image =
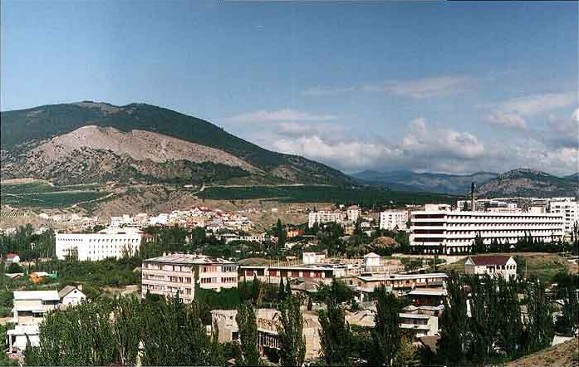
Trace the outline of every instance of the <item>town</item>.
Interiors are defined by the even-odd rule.
[[[509,341],[490,334],[487,347],[478,358],[484,362],[505,360],[577,337],[579,204],[574,197],[476,199],[473,191],[470,199],[450,204],[424,204],[377,211],[355,205],[345,205],[303,212],[304,223],[284,223],[280,221],[261,233],[243,213],[203,207],[156,214],[118,215],[103,223],[97,218],[74,218],[63,223],[63,217],[49,218],[39,227],[2,228],[2,301],[7,360],[44,357],[47,337],[64,342],[62,333],[48,335],[48,325],[76,309],[90,309],[108,298],[114,300],[111,312],[123,307],[123,302],[148,302],[155,297],[185,304],[203,305],[205,311],[200,316],[208,339],[227,347],[219,356],[238,363],[289,363],[313,363],[322,360],[330,364],[379,363],[374,351],[358,350],[353,341],[371,337],[375,332],[392,333],[379,324],[385,312],[395,312],[396,345],[383,348],[389,359],[404,358],[407,364],[430,364],[447,359],[459,364],[470,350],[465,346],[463,356],[449,355],[445,345],[458,335],[448,333],[463,309],[462,327],[481,327],[490,320],[476,319],[476,312],[492,312],[481,308],[475,295],[465,291],[491,283],[499,287],[497,297],[513,297],[520,306],[511,309],[522,334]],[[286,356],[283,347],[287,324],[292,306],[301,313],[300,328],[304,340],[302,356]],[[559,272],[529,266],[537,254],[562,259]],[[139,340],[126,352],[127,363],[144,363],[147,341]],[[543,334],[531,345],[523,347],[522,335],[528,335],[539,323]],[[257,355],[243,341],[253,321]],[[541,298],[528,298],[526,287],[540,287]],[[102,361],[85,357],[78,364],[98,364]],[[549,320],[539,321],[532,312],[545,312]],[[531,301],[540,301],[541,310],[531,310]],[[248,318],[246,304],[256,315]],[[329,336],[343,332],[344,340]],[[56,358],[50,363],[61,364],[66,360]],[[452,330],[463,335],[467,330]]]

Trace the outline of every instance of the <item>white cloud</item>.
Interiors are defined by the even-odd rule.
[[[316,86],[310,87],[301,92],[302,94],[308,96],[323,96],[336,95],[351,92],[356,90],[356,88],[352,86],[342,86],[344,87],[336,86],[322,86],[318,85]]]
[[[418,157],[436,158],[434,157],[447,158],[474,159],[482,156],[485,150],[483,144],[479,142],[475,136],[467,132],[458,132],[450,129],[438,127],[430,127],[425,119],[419,118],[410,122],[410,131],[402,140],[401,147],[407,154]]]
[[[449,95],[462,91],[473,82],[472,78],[464,76],[447,76],[443,77],[437,77],[407,80],[388,81],[382,84],[376,85],[368,85],[363,87],[363,90],[370,92],[383,92],[399,96],[416,98],[417,99],[437,97]]]
[[[523,116],[531,116],[557,109],[570,106],[577,103],[577,94],[573,92],[574,93],[562,93],[538,94],[514,98],[500,104],[500,109],[506,112],[519,114]]]
[[[519,115],[515,113],[509,113],[498,110],[499,111],[495,111],[488,116],[488,121],[492,124],[511,128],[522,129],[526,129],[527,125],[525,119]]]
[[[572,121],[577,122],[579,122],[579,108],[575,109],[575,110],[572,115]]]
[[[273,111],[261,110],[229,117],[224,119],[225,121],[243,123],[277,122],[288,121],[328,121],[333,120],[338,117],[334,115],[321,115],[290,109],[282,109]]]

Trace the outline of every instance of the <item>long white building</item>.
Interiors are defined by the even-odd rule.
[[[404,210],[387,210],[380,213],[380,229],[392,230],[396,229],[401,230],[406,230],[407,228],[408,215],[408,211]]]
[[[546,242],[562,239],[564,232],[564,221],[561,214],[551,213],[503,213],[489,212],[417,211],[411,213],[410,246],[417,248],[422,247],[425,252],[432,252],[442,247],[447,254],[458,252],[467,252],[474,242],[476,236],[480,235],[485,243],[490,243],[493,239],[513,244],[526,235],[530,235],[534,238]]]
[[[108,258],[121,258],[125,255],[134,256],[139,248],[143,234],[138,229],[129,227],[123,228],[113,228],[107,228],[97,233],[62,233],[56,234],[56,255],[58,259],[64,259],[68,257],[74,258],[83,261],[93,261],[102,260]]]

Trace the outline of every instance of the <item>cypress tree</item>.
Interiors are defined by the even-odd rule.
[[[400,343],[399,318],[400,306],[398,301],[392,293],[386,291],[385,287],[381,286],[375,290],[377,301],[377,311],[375,317],[375,327],[372,332],[372,336],[374,344],[374,357],[376,362],[382,365],[392,366],[394,359],[399,351]]]
[[[280,324],[278,327],[278,332],[280,344],[280,362],[282,366],[300,366],[304,363],[306,349],[303,334],[303,317],[300,308],[299,301],[294,297],[290,296],[280,303]]]
[[[241,360],[237,361],[237,365],[248,366],[255,366],[260,364],[260,360],[258,348],[258,333],[255,313],[252,306],[247,302],[242,302],[237,309],[236,321],[238,325],[240,339],[241,355]]]

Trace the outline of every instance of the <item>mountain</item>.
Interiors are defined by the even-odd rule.
[[[484,197],[505,197],[509,196],[532,197],[579,196],[579,182],[571,176],[561,178],[544,172],[530,169],[515,169],[502,174],[484,183],[477,188],[478,195]]]
[[[61,184],[68,184],[111,181],[125,182],[186,183],[204,183],[213,182],[251,184],[262,183],[290,183],[352,185],[354,180],[341,172],[322,164],[297,156],[272,152],[235,136],[207,121],[167,109],[146,104],[132,104],[121,106],[85,101],[79,103],[48,105],[27,109],[2,112],[0,125],[1,175],[3,179],[29,177],[44,179]]]
[[[466,194],[470,191],[470,186],[472,182],[480,184],[499,176],[495,173],[481,172],[469,175],[455,175],[435,173],[417,173],[410,171],[401,170],[397,171],[384,172],[372,171],[364,171],[351,175],[362,183],[366,183],[376,185],[386,186],[394,190],[439,192],[440,193],[461,195]]]

